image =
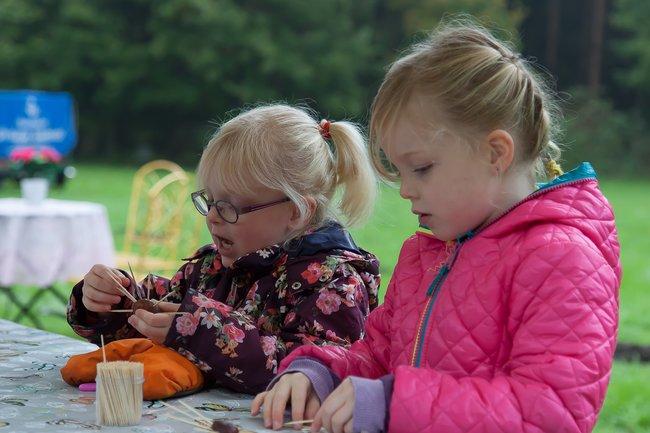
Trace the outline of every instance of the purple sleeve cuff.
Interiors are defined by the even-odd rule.
[[[353,416],[353,432],[378,433],[387,431],[388,419],[388,410],[392,393],[393,375],[387,375],[377,379],[369,379],[353,376],[350,377],[354,390],[355,396],[355,400]]]
[[[340,379],[328,368],[316,359],[307,357],[298,357],[290,363],[289,367],[280,375],[275,377],[268,386],[267,390],[272,388],[279,378],[286,374],[300,372],[307,376],[311,383],[321,403],[325,400],[325,399],[334,389],[340,383]]]

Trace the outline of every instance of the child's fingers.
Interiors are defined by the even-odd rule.
[[[160,327],[156,327],[152,326],[141,319],[135,315],[131,315],[128,320],[128,323],[132,326],[139,332],[151,340],[157,343],[163,343],[169,330],[169,328]]]
[[[313,419],[315,415],[320,407],[320,401],[314,392],[312,394],[307,403],[304,415],[305,419]]]
[[[107,304],[103,304],[97,303],[93,301],[86,296],[84,295],[82,298],[82,302],[85,307],[90,311],[97,312],[107,312],[111,310],[111,306]]]
[[[322,427],[326,429],[328,432],[332,432],[332,422],[334,417],[344,404],[345,400],[339,397],[337,391],[341,391],[338,387],[325,401],[319,410],[317,416],[320,414],[320,418]],[[314,431],[319,431],[317,430],[311,430]]]
[[[99,290],[106,293],[117,295],[121,295],[121,293],[116,286],[116,281],[121,283],[122,287],[129,287],[131,281],[127,279],[122,275],[116,276],[109,268],[103,267],[98,267],[95,265],[91,270],[91,272],[84,277],[84,282],[87,282]]]
[[[90,284],[88,284],[88,289],[84,294],[87,298],[96,303],[101,304],[107,304],[110,309],[110,305],[119,303],[121,299],[120,297],[112,294],[109,294],[98,289]]]
[[[298,421],[303,420],[305,410],[307,401],[307,393],[309,389],[308,387],[300,385],[294,385],[291,389],[291,405],[292,421]],[[297,424],[293,427],[300,430],[301,426]]]
[[[156,304],[162,312],[177,312],[179,309],[181,304],[163,301]]]
[[[313,421],[310,428],[310,433],[315,433],[320,432],[321,429],[323,425],[322,418],[322,405],[317,411],[313,418]]]
[[[272,425],[272,413],[273,401],[277,384],[265,395],[263,406],[264,408],[263,414],[264,426],[269,429]]]
[[[166,314],[160,314],[152,313],[143,309],[139,309],[133,314],[148,325],[154,328],[164,328],[170,326],[173,320],[174,316]]]
[[[345,424],[344,429],[344,433],[353,433],[353,419],[351,419]]]
[[[286,406],[291,394],[291,386],[288,381],[279,381],[273,400],[272,415],[273,425],[273,429],[280,429],[284,421],[284,413]]]
[[[251,404],[251,416],[255,416],[259,414],[261,405],[264,400],[265,397],[268,392],[265,391],[260,393],[256,395]]]
[[[330,419],[330,426],[327,430],[333,433],[344,433],[344,430],[347,423],[352,420],[352,412],[351,405],[341,405],[334,413]]]

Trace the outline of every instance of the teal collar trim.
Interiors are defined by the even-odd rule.
[[[592,165],[588,162],[583,162],[575,168],[569,171],[549,182],[537,184],[538,190],[541,190],[556,186],[561,184],[589,178],[597,179],[597,175]]]

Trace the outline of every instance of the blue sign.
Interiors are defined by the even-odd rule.
[[[69,154],[76,144],[77,138],[73,99],[69,93],[22,90],[18,91],[0,91],[0,160],[8,157],[12,149],[22,147],[32,147],[36,148],[47,146],[54,148],[63,156]]]

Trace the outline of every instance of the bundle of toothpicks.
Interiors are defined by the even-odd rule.
[[[97,363],[96,386],[96,416],[98,424],[106,426],[124,426],[135,425],[140,422],[142,411],[143,397],[144,365],[138,362],[118,361],[107,362],[102,334],[101,338],[103,357],[103,362]]]

